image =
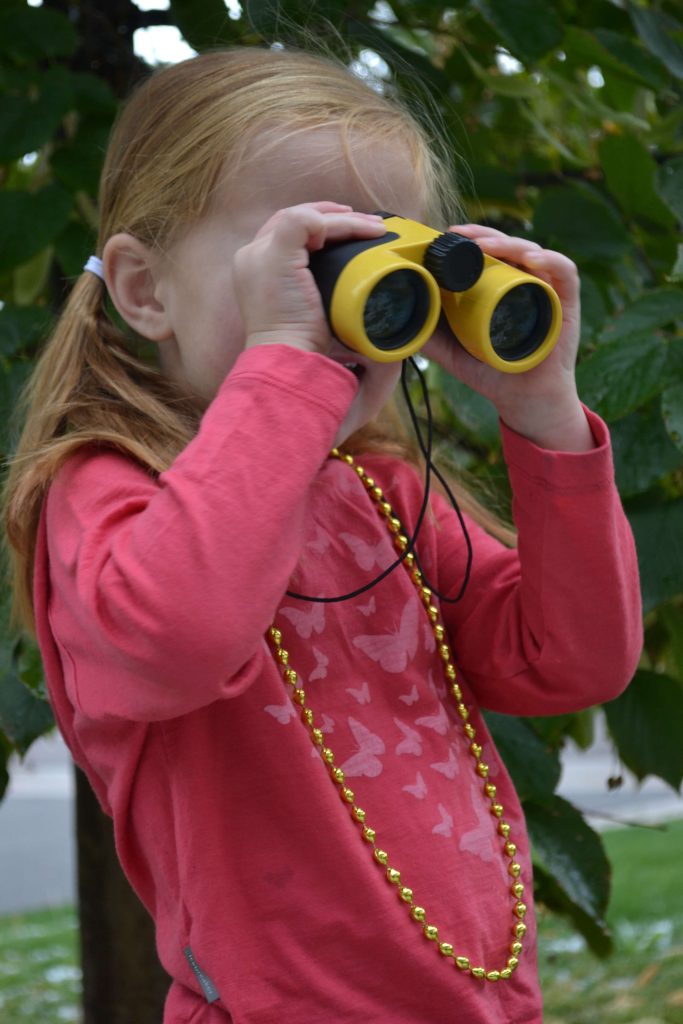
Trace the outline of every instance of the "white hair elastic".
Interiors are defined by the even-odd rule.
[[[104,281],[104,277],[103,264],[101,259],[95,256],[90,256],[82,269],[85,271],[90,271]]]

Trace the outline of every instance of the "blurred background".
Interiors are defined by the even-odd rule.
[[[617,481],[637,542],[643,588],[646,640],[640,666],[625,695],[601,708],[558,718],[529,720],[490,715],[489,723],[523,800],[533,845],[547,1023],[683,1024],[683,805],[683,408],[683,242],[683,18],[676,0],[479,0],[475,2],[310,0],[138,0],[4,0],[0,6],[0,444],[9,454],[15,432],[10,413],[45,334],[94,244],[98,176],[109,132],[120,100],[153,68],[216,46],[323,45],[340,55],[371,89],[400,94],[419,115],[424,108],[447,140],[466,216],[569,254],[581,271],[583,316],[578,378],[581,397],[608,421],[614,442]],[[0,593],[0,1018],[10,1024],[158,1024],[167,981],[156,961],[149,923],[116,866],[110,829],[55,735],[36,648],[8,628],[8,594]],[[430,365],[426,368],[440,437],[459,440],[447,453],[455,469],[503,515],[509,514],[509,495],[495,409]]]

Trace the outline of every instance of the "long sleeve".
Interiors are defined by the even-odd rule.
[[[472,577],[461,603],[441,606],[456,650],[457,659],[481,706],[501,712],[532,715],[564,713],[614,698],[628,685],[642,649],[642,618],[636,555],[631,531],[622,509],[614,482],[608,429],[596,415],[586,411],[597,446],[592,451],[578,454],[558,453],[541,449],[503,425],[504,452],[513,492],[513,516],[518,532],[518,549],[508,550],[470,522],[474,554]],[[439,498],[438,580],[443,593],[455,594],[463,577],[464,557],[462,534],[451,509]]]
[[[263,638],[299,556],[310,486],[322,464],[358,386],[348,372],[323,357],[277,345],[243,352],[204,416],[198,435],[158,480],[124,456],[111,451],[86,450],[69,460],[50,490],[45,517],[52,593],[49,621],[61,647],[62,662],[72,671],[72,697],[83,713],[96,717],[111,715],[143,720],[170,718],[244,689],[254,674],[244,670],[263,647]],[[87,670],[98,662],[119,667],[117,688],[97,684],[97,673]]]

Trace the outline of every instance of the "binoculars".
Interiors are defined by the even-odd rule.
[[[442,310],[457,341],[474,357],[504,372],[517,373],[529,370],[548,357],[559,336],[562,321],[561,304],[555,291],[545,282],[483,253],[473,241],[454,232],[442,233],[413,220],[382,211],[387,231],[383,237],[330,244],[310,257],[310,268],[318,287],[331,331],[345,346],[378,362],[402,361],[417,351],[432,337]]]

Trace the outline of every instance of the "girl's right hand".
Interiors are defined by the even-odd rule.
[[[320,201],[293,206],[277,211],[256,234],[253,240],[235,253],[233,267],[236,295],[246,334],[246,348],[264,344],[282,343],[308,351],[327,353],[332,340],[319,292],[309,268],[309,254],[320,249],[327,243],[355,238],[372,238],[381,236],[386,230],[381,216],[354,211],[351,207],[328,201]]]

